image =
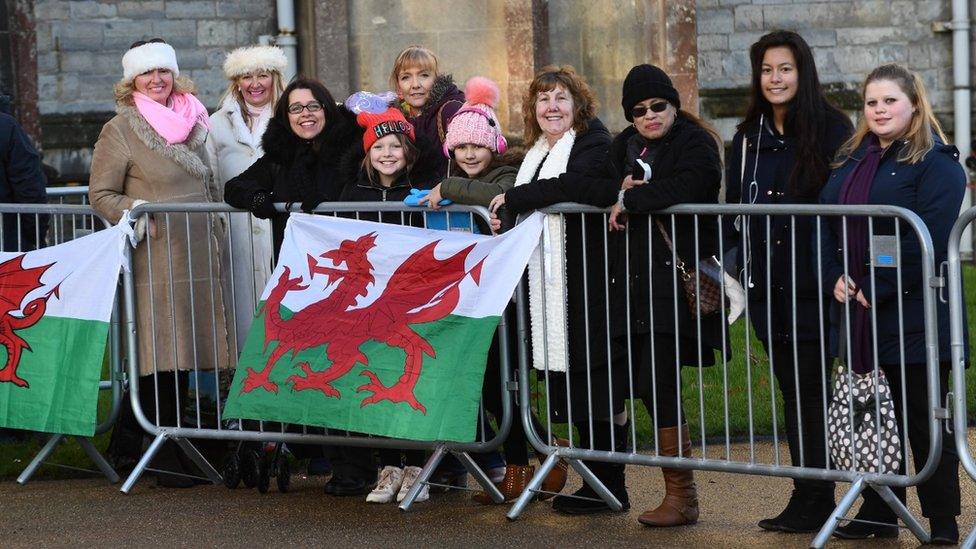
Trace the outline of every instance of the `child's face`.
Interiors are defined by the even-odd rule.
[[[398,95],[410,106],[412,110],[421,110],[427,102],[432,88],[436,78],[436,75],[432,69],[416,66],[402,69],[398,75]]]
[[[491,149],[479,145],[471,144],[458,145],[454,150],[454,157],[458,165],[469,177],[473,178],[484,172],[492,159],[492,153]]]
[[[399,173],[406,167],[405,152],[396,134],[391,134],[378,139],[372,146],[369,151],[370,161],[373,167],[381,176],[384,181],[392,182]]]

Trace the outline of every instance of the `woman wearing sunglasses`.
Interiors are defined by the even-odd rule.
[[[272,220],[273,247],[276,258],[282,242],[287,213],[276,213],[273,203],[299,204],[302,211],[309,212],[321,203],[337,200],[344,183],[338,171],[339,158],[354,143],[361,140],[361,132],[352,113],[336,103],[327,88],[315,79],[298,78],[288,85],[275,105],[274,113],[262,138],[262,146],[265,154],[245,171],[227,182],[224,191],[224,200],[232,206],[251,211],[256,217]]]
[[[748,286],[749,316],[756,335],[766,349],[782,398],[791,461],[794,466],[826,467],[824,427],[826,364],[821,334],[828,334],[829,320],[824,308],[829,300],[818,298],[814,244],[816,236],[813,217],[782,215],[768,219],[764,216],[742,217],[736,225],[726,218],[727,249],[738,247],[738,269],[742,269],[744,286]],[[814,203],[829,174],[829,163],[840,145],[853,133],[849,119],[827,101],[819,81],[814,58],[807,44],[797,33],[777,30],[762,37],[751,48],[752,80],[751,101],[744,120],[738,125],[727,164],[727,203],[784,204]],[[762,529],[797,533],[818,531],[834,507],[834,482],[795,478],[793,492],[785,509],[779,515],[759,521]]]

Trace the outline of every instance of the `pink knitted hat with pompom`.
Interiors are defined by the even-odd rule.
[[[447,157],[450,151],[463,144],[473,144],[485,147],[499,154],[504,153],[507,145],[499,124],[495,111],[497,107],[500,94],[497,84],[488,78],[477,76],[468,80],[464,90],[466,101],[449,122],[444,145],[444,152]]]

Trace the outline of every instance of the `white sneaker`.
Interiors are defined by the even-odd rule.
[[[410,489],[417,480],[421,472],[421,468],[416,466],[408,466],[404,468],[402,482],[396,500],[398,503],[403,501]],[[429,498],[429,486],[425,483],[414,501],[417,502],[427,501]]]
[[[398,467],[392,466],[386,466],[380,471],[377,485],[367,496],[366,501],[370,503],[388,503],[392,502],[395,495],[401,490],[401,486],[404,480],[404,471]]]

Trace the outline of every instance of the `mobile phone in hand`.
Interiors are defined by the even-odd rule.
[[[649,164],[638,158],[635,162],[633,169],[632,178],[637,181],[648,181],[651,177],[651,168]]]

